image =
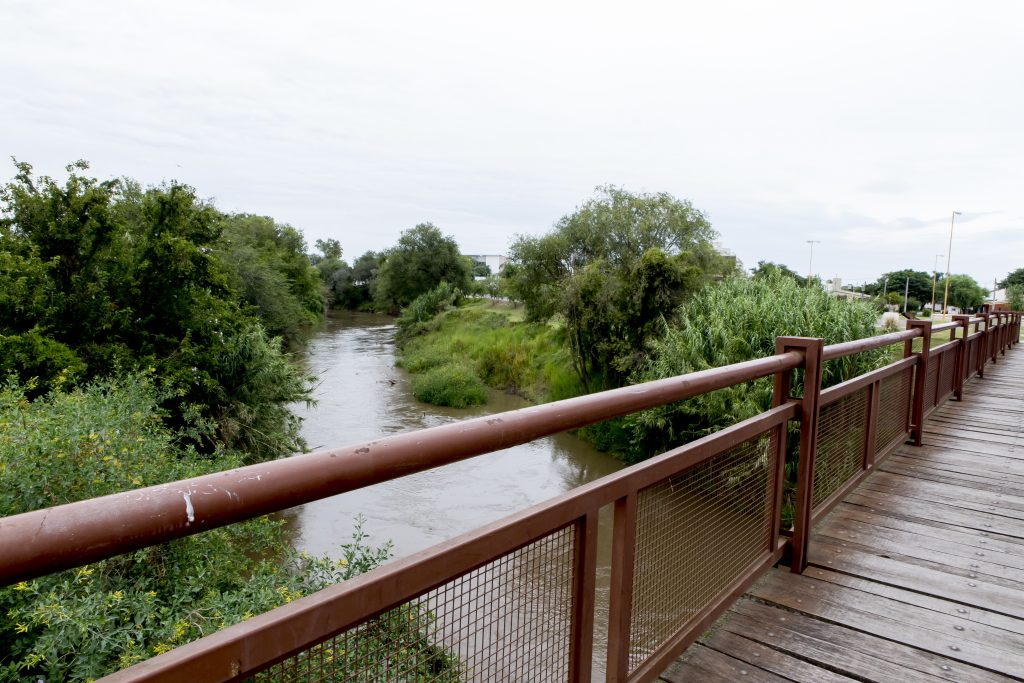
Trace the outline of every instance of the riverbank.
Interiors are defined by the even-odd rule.
[[[556,323],[528,323],[523,320],[523,309],[504,302],[487,299],[472,299],[460,306],[443,312],[418,328],[418,333],[402,340],[396,364],[413,375],[413,391],[417,398],[431,404],[458,407],[483,404],[486,394],[484,387],[520,396],[533,403],[542,403],[580,395],[586,392],[573,369],[562,326]],[[434,390],[437,384],[447,389],[444,393]]]

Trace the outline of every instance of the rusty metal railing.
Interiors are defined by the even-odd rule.
[[[908,438],[920,444],[924,418],[949,396],[962,397],[964,383],[1020,339],[1020,313],[991,313],[934,326],[929,321],[909,321],[907,331],[825,347],[820,339],[780,338],[772,357],[545,405],[0,519],[0,578],[5,584],[61,570],[588,424],[769,376],[773,377],[773,407],[763,413],[501,520],[238,624],[107,677],[106,681],[183,680],[235,681],[515,680],[590,681],[594,643],[597,523],[601,509],[614,510],[607,647],[608,681],[650,681],[767,569],[788,555],[793,572],[805,568],[810,529],[886,457]],[[903,359],[822,391],[822,365],[835,359],[903,343]],[[797,491],[792,529],[782,527],[787,434],[792,424],[799,428]],[[803,371],[803,396],[792,397],[793,371]],[[932,348],[931,334],[948,330],[950,341]]]

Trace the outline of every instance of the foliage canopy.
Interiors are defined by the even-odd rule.
[[[512,297],[525,303],[529,321],[543,321],[557,315],[564,320],[574,368],[588,389],[620,385],[642,361],[646,343],[660,332],[660,318],[674,309],[686,295],[708,280],[735,272],[735,260],[718,254],[710,243],[715,234],[705,216],[688,202],[666,194],[634,194],[613,186],[598,187],[596,196],[560,220],[551,233],[541,237],[518,236],[510,248],[510,260],[503,273]]]

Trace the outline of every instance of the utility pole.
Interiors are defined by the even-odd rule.
[[[883,305],[888,312],[888,301],[886,297],[887,295],[887,288],[888,276],[886,276],[884,280],[883,287]]]
[[[812,270],[813,258],[813,247],[815,243],[820,243],[820,240],[806,240],[810,245],[810,253],[809,268],[807,282],[808,289],[811,285]]]
[[[903,312],[905,313],[907,312],[907,308],[909,292],[909,276],[906,279],[905,291],[904,302]]]
[[[943,311],[943,315],[946,315],[948,311],[948,298],[949,286],[950,266],[951,252],[953,233],[953,228],[956,215],[962,215],[961,212],[953,211],[951,218],[951,227],[950,232],[949,247],[947,251],[947,263],[945,289]]]

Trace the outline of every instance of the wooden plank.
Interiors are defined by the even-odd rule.
[[[923,479],[881,471],[877,471],[861,484],[860,489],[874,491],[903,499],[910,498],[960,506],[970,509],[994,513],[1005,516],[1024,520],[1024,497],[1016,495],[934,482]]]
[[[918,592],[899,588],[855,576],[815,567],[804,575],[822,581],[826,581],[881,596],[896,601],[919,606],[937,612],[961,618],[1014,633],[1024,635],[1024,620],[1017,619],[985,610],[979,607],[960,604]]]
[[[671,683],[692,683],[693,681],[718,680],[733,682],[741,680],[745,682],[760,683],[787,683],[787,679],[713,649],[706,647],[700,643],[696,643],[688,649],[685,660],[676,660],[660,677]]]
[[[1024,474],[1014,474],[1010,472],[980,469],[977,464],[973,466],[951,464],[942,460],[913,458],[894,454],[879,467],[881,471],[907,476],[912,476],[957,485],[981,488],[1003,493],[1014,493],[1024,487]]]
[[[872,511],[879,511],[906,519],[919,519],[945,523],[980,531],[988,531],[1018,538],[1024,538],[1024,522],[1004,516],[996,516],[958,506],[919,500],[896,500],[869,490],[858,489],[846,497],[846,503],[862,506]]]
[[[981,579],[961,578],[948,573],[854,550],[846,549],[841,553],[826,552],[827,544],[819,543],[811,545],[811,561],[814,565],[857,575],[877,581],[904,588],[923,591],[932,595],[968,605],[974,605],[999,613],[1018,618],[1024,618],[1024,593]]]
[[[1019,554],[999,550],[983,545],[966,545],[952,541],[945,537],[923,536],[911,532],[875,526],[865,529],[858,523],[840,516],[833,516],[816,528],[816,535],[833,539],[837,542],[862,545],[879,552],[903,554],[942,562],[946,558],[957,558],[969,560],[968,569],[980,564],[982,573],[987,573],[985,569],[989,564],[1008,569],[1011,573],[1006,578],[1019,582],[1024,582],[1024,547],[1015,547]],[[926,554],[916,555],[912,549],[919,550]],[[960,566],[960,562],[950,562],[951,566]],[[993,575],[1002,575],[997,571]]]
[[[884,637],[889,633],[900,634],[899,641],[914,645],[912,638],[928,643],[952,645],[968,642],[985,647],[983,659],[972,663],[986,662],[989,648],[1000,651],[1000,656],[1010,655],[1009,665],[1024,672],[1024,635],[971,621],[958,614],[952,615],[889,599],[872,591],[859,590],[817,579],[812,575],[785,576],[777,572],[771,574],[749,593],[756,597],[811,616],[827,616],[828,619]],[[881,625],[881,631],[859,627],[865,625]],[[910,629],[911,633],[904,633],[904,629]],[[939,654],[948,654],[942,649]]]
[[[855,679],[822,668],[724,629],[716,629],[704,643],[708,647],[730,655],[742,661],[780,675],[787,680],[799,683],[854,683]]]
[[[949,540],[965,546],[981,548],[991,547],[995,551],[1015,554],[1024,552],[1024,539],[990,534],[988,527],[983,531],[954,526],[943,522],[925,521],[911,521],[901,518],[870,511],[860,506],[843,504],[833,512],[833,516],[840,516],[844,519],[865,527],[861,530],[867,531],[869,526],[875,526],[906,531],[919,535]]]
[[[734,607],[729,619],[723,622],[720,628],[763,644],[785,653],[856,679],[889,683],[896,681],[903,683],[934,683],[952,680],[979,683],[1004,680],[989,672],[930,653],[925,653],[898,643],[842,626],[741,599]]]

